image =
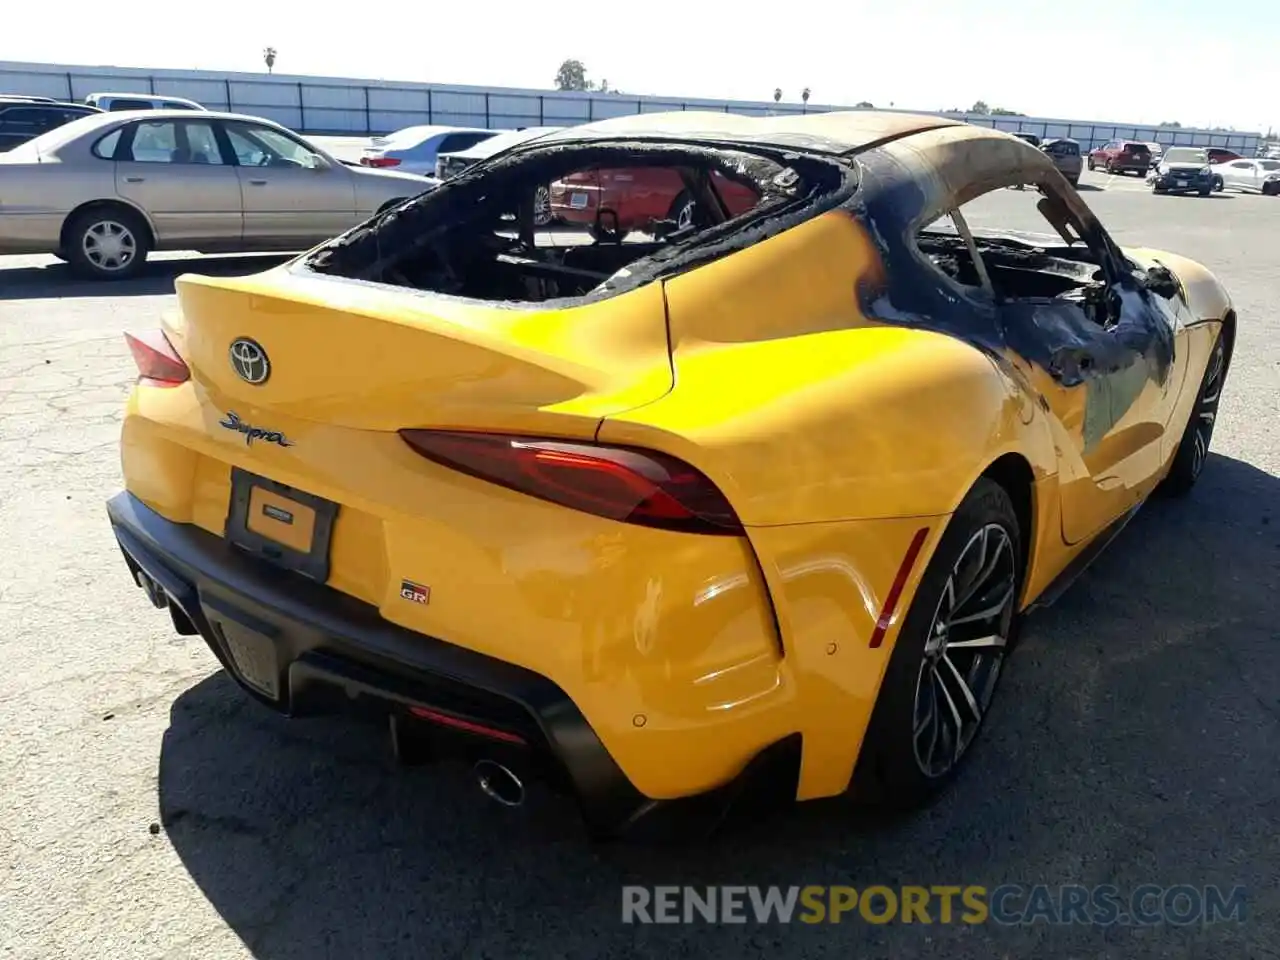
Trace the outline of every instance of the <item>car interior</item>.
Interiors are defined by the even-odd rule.
[[[592,145],[580,148],[546,147],[494,163],[482,162],[442,186],[388,212],[319,250],[306,263],[314,271],[481,300],[534,302],[584,296],[630,277],[641,260],[663,261],[673,253],[725,240],[760,219],[843,183],[843,173],[831,162],[790,154],[785,163],[763,153],[690,147]],[[676,172],[695,203],[693,220],[683,225],[657,218],[643,230],[617,230],[617,213],[606,208],[597,210],[593,229],[569,228],[556,222],[535,226],[535,199],[539,189],[578,171],[661,166]],[[732,218],[716,187],[713,171],[749,187],[761,197],[755,208]]]
[[[1025,183],[1027,201],[1035,199],[1036,209],[1056,236],[1055,240],[1000,231],[970,231],[962,211],[973,201],[923,227],[916,236],[917,249],[948,279],[982,297],[988,288],[998,307],[1031,307],[1054,304],[1079,310],[1083,320],[1101,330],[1112,330],[1120,319],[1117,301],[1111,295],[1107,272],[1103,269],[1104,255],[1083,238],[1087,235],[1066,206],[1036,183]]]

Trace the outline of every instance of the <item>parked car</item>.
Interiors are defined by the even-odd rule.
[[[101,112],[97,108],[75,103],[65,103],[43,98],[9,97],[0,97],[0,151],[10,150],[66,123]]]
[[[362,165],[378,168],[394,168],[400,172],[431,176],[435,175],[438,156],[442,153],[452,153],[464,150],[498,134],[496,130],[431,125],[408,127],[382,137],[373,137],[363,150],[360,160]]]
[[[1152,494],[1185,495],[1216,462],[1209,452],[1239,323],[1229,293],[1207,268],[1178,254],[1121,246],[1044,153],[996,131],[932,116],[860,111],[760,118],[694,111],[612,118],[522,145],[475,177],[456,177],[359,231],[254,277],[179,277],[176,316],[128,338],[138,378],[122,422],[123,487],[105,511],[129,576],[180,635],[201,636],[246,697],[286,715],[383,713],[398,758],[468,757],[479,790],[510,808],[526,801],[525,781],[545,776],[572,797],[594,835],[634,834],[682,819],[706,827],[741,800],[751,808],[845,794],[898,811],[921,808],[956,780],[980,736],[1018,711],[990,709],[1025,613],[1054,600]],[[643,160],[669,170],[702,196],[712,171],[731,168],[756,185],[761,205],[738,219],[711,202],[680,241],[551,245],[535,235],[526,198],[539,183],[595,166],[639,170]],[[969,202],[1022,182],[1045,234],[933,228]],[[1027,751],[1055,749],[1063,730],[1022,728]],[[1143,524],[1177,526],[1189,516],[1164,509]]]
[[[1042,140],[1038,135],[1022,132],[1014,132],[1013,136],[1023,140],[1033,146],[1038,147],[1042,147]]]
[[[1210,196],[1213,184],[1213,175],[1205,149],[1189,147],[1171,147],[1153,171],[1151,178],[1152,192],[1175,194],[1197,193],[1201,197]]]
[[[148,110],[190,110],[205,111],[205,107],[195,101],[183,97],[128,93],[91,93],[85,99],[85,103],[109,112]]]
[[[1114,140],[1091,151],[1087,160],[1088,169],[1092,171],[1100,167],[1110,174],[1136,173],[1144,176],[1150,169],[1152,165],[1151,148],[1144,142],[1129,140]]]
[[[0,156],[0,254],[52,253],[66,260],[76,272],[94,279],[121,279],[139,272],[150,250],[191,249],[200,251],[301,250],[341,233],[377,212],[436,185],[417,176],[346,166],[286,128],[260,118],[225,113],[180,111],[100,112],[75,120]]]
[[[1075,187],[1079,184],[1083,163],[1079,142],[1070,138],[1056,138],[1047,141],[1041,145],[1041,149],[1053,162],[1055,166]]]
[[[622,238],[637,230],[658,236],[689,228],[697,218],[699,206],[680,174],[671,167],[601,167],[577,171],[550,184],[550,219],[566,224],[585,228],[592,236]],[[759,194],[749,187],[714,170],[709,177],[732,217],[749,210],[759,202]]]
[[[1159,163],[1163,155],[1164,151],[1163,147],[1157,142],[1146,142],[1151,158],[1151,165],[1153,169]]]
[[[1222,185],[1219,189],[1230,189],[1242,192],[1256,192],[1266,196],[1280,195],[1280,160],[1272,159],[1237,159],[1212,167],[1214,179]]]
[[[1205,148],[1208,159],[1211,165],[1216,165],[1235,160],[1242,159],[1241,155],[1234,151],[1224,148],[1214,147]]]
[[[513,147],[561,129],[561,127],[530,127],[519,130],[500,132],[464,149],[448,152],[440,152],[437,157],[435,176],[442,181],[458,174],[479,162]]]

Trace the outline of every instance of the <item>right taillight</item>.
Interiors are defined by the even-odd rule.
[[[152,386],[172,387],[187,382],[190,378],[190,370],[162,330],[156,330],[138,334],[124,333],[125,338],[139,371],[139,382]]]
[[[679,459],[655,452],[564,441],[482,433],[409,429],[400,431],[401,438],[419,454],[445,466],[541,499],[615,520],[664,529],[713,534],[740,534],[744,531],[736,513],[720,491],[703,473]]]
[[[398,166],[401,162],[399,158],[383,156],[376,156],[372,157],[363,157],[361,163],[376,168],[385,168]]]

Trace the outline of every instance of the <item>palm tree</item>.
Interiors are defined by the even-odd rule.
[[[264,62],[267,67],[269,73],[273,73],[273,68],[277,58],[277,50],[273,47],[269,46],[263,49],[263,56]]]
[[[775,103],[780,102],[782,95],[782,91],[780,87],[775,89],[773,97]]]

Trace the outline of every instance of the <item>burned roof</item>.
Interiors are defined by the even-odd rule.
[[[837,155],[859,152],[889,140],[933,129],[966,125],[960,121],[937,116],[879,111],[850,111],[765,117],[751,117],[712,111],[675,111],[624,116],[567,128],[538,140],[539,146],[561,143],[579,143],[610,139],[645,140],[673,140],[685,142],[732,142],[780,148],[794,148]]]

